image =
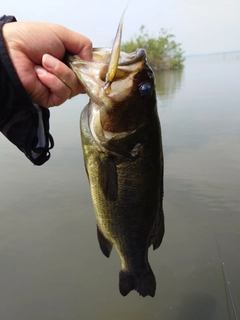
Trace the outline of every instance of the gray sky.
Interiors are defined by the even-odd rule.
[[[200,54],[231,51],[240,50],[240,0],[131,0],[125,15],[123,34],[123,42],[136,34],[142,24],[146,26],[150,34],[157,34],[161,28],[166,28],[176,36],[176,41],[182,43],[182,47],[186,54]],[[37,2],[30,0],[10,0],[1,5],[3,11],[0,14],[8,14],[15,15],[19,21],[44,21],[61,24],[67,27],[85,35],[91,39],[95,47],[111,46],[121,14],[129,0],[116,1],[112,0],[87,0],[83,1],[77,0],[41,0]]]

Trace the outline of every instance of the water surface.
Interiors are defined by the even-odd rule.
[[[240,278],[239,274],[240,220],[239,216],[240,196],[240,54],[220,55],[187,58],[184,70],[164,71],[156,74],[159,115],[162,127],[165,163],[165,187],[164,208],[166,220],[166,235],[160,248],[154,252],[150,251],[150,261],[157,280],[157,290],[155,298],[142,298],[134,291],[124,298],[118,292],[118,273],[120,269],[120,259],[114,249],[109,260],[103,256],[97,243],[95,221],[86,174],[84,167],[79,136],[79,115],[88,99],[84,94],[51,111],[51,131],[56,142],[50,161],[41,167],[34,166],[12,145],[2,136],[0,140],[1,146],[0,223],[0,320],[76,320],[80,319],[101,320],[144,320],[153,319],[184,320],[188,319],[201,320],[218,320],[235,319],[232,304],[240,318]],[[226,280],[230,283],[227,287]]]

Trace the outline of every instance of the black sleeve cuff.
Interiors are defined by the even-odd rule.
[[[20,81],[9,56],[3,39],[2,31],[2,27],[5,23],[17,21],[13,16],[4,16],[0,18],[0,131],[15,145],[23,152],[30,161],[36,165],[41,165],[47,161],[50,157],[50,153],[49,151],[54,145],[53,139],[49,132],[49,121],[50,113],[48,109],[42,107],[32,103]]]

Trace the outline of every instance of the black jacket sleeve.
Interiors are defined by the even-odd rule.
[[[12,16],[4,16],[0,18],[0,131],[15,145],[23,152],[30,161],[36,165],[41,165],[47,161],[50,157],[50,153],[49,151],[54,145],[53,139],[49,132],[49,121],[50,113],[48,109],[42,107],[32,103],[20,81],[6,49],[2,33],[2,26],[6,23],[16,21],[16,19]]]

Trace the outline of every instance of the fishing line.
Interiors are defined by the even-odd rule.
[[[221,253],[220,248],[216,234],[215,232],[215,237],[218,250],[221,263],[222,272],[224,280],[225,290],[227,302],[228,309],[229,319],[231,319],[231,315],[229,305],[228,296],[229,296],[233,312],[236,320],[239,320],[234,302],[233,294],[231,288],[230,281],[227,280],[226,272],[225,267]]]

